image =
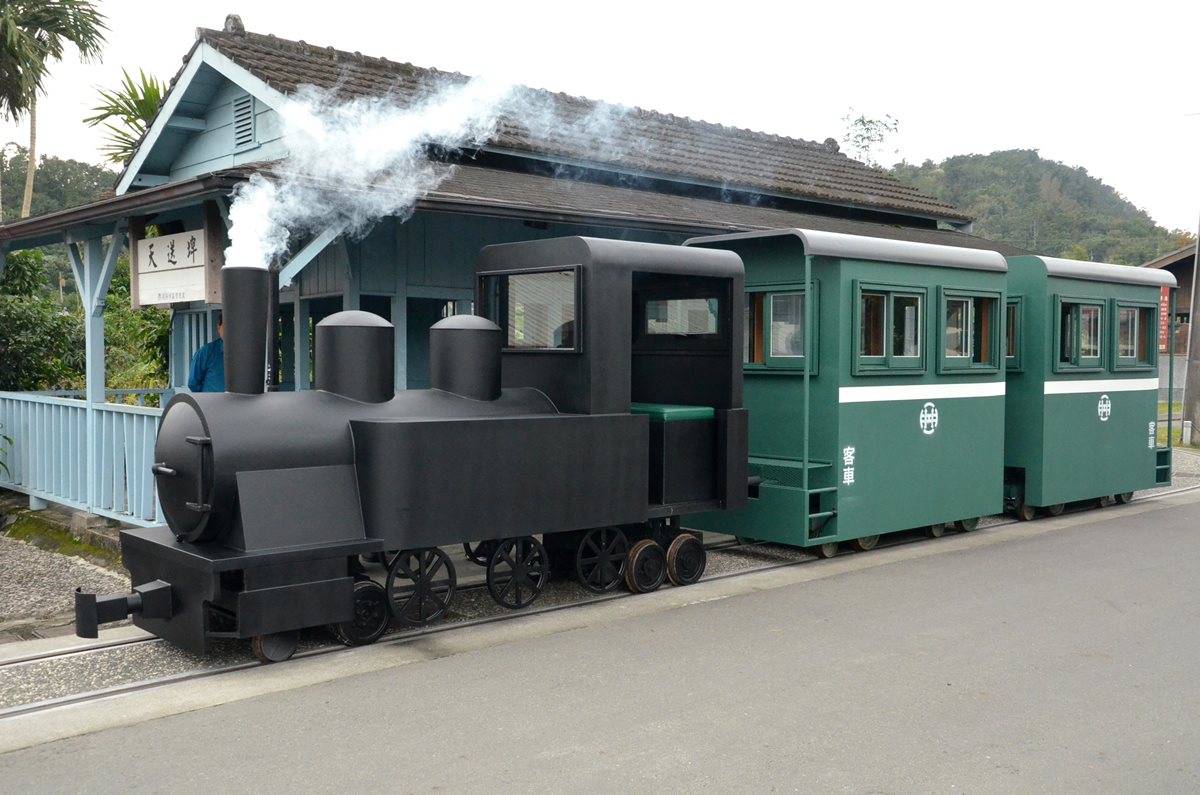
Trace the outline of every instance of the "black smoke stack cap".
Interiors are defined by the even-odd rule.
[[[226,392],[245,394],[261,394],[265,391],[269,304],[272,275],[266,268],[227,266],[222,269],[223,330]]]

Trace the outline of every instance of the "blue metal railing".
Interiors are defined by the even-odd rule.
[[[40,500],[51,501],[137,525],[149,526],[163,523],[151,470],[160,407],[107,403],[94,405],[95,421],[91,439],[87,429],[88,404],[85,400],[48,394],[20,392],[0,392],[0,433],[13,439],[11,445],[0,440],[7,471],[0,467],[0,487],[22,492]],[[113,394],[159,393],[160,399],[164,390],[113,390]]]

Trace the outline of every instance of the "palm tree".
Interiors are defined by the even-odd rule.
[[[36,107],[38,94],[43,93],[49,61],[61,61],[66,43],[73,44],[85,62],[99,57],[106,29],[105,18],[88,0],[0,0],[0,115],[16,121],[27,112],[30,120],[30,139],[26,180],[21,217],[29,216],[36,165]]]
[[[102,103],[92,109],[97,114],[83,120],[91,127],[111,119],[118,119],[120,124],[106,123],[107,141],[102,150],[110,162],[121,163],[128,161],[150,122],[156,114],[165,92],[165,84],[139,69],[139,81],[135,82],[123,68],[123,82],[120,88],[111,90],[98,88]]]

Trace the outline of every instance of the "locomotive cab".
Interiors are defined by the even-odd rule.
[[[480,254],[476,306],[503,331],[502,380],[505,387],[535,387],[548,395],[561,412],[590,415],[620,414],[645,418],[646,510],[649,518],[740,506],[745,503],[747,415],[742,406],[741,348],[743,271],[740,258],[728,252],[578,237],[486,247]]]

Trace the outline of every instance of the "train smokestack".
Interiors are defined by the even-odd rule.
[[[362,311],[342,311],[323,319],[316,327],[314,374],[315,388],[363,402],[380,403],[388,401],[395,395],[394,374],[394,326],[377,315]]]
[[[449,392],[476,400],[496,400],[501,394],[501,351],[504,334],[498,325],[484,318],[468,315],[457,315],[442,320],[432,326],[430,333],[430,376],[432,388]]]
[[[225,372],[226,392],[245,394],[261,394],[265,391],[269,304],[272,276],[268,269],[255,267],[225,266],[221,272],[222,281]]]

